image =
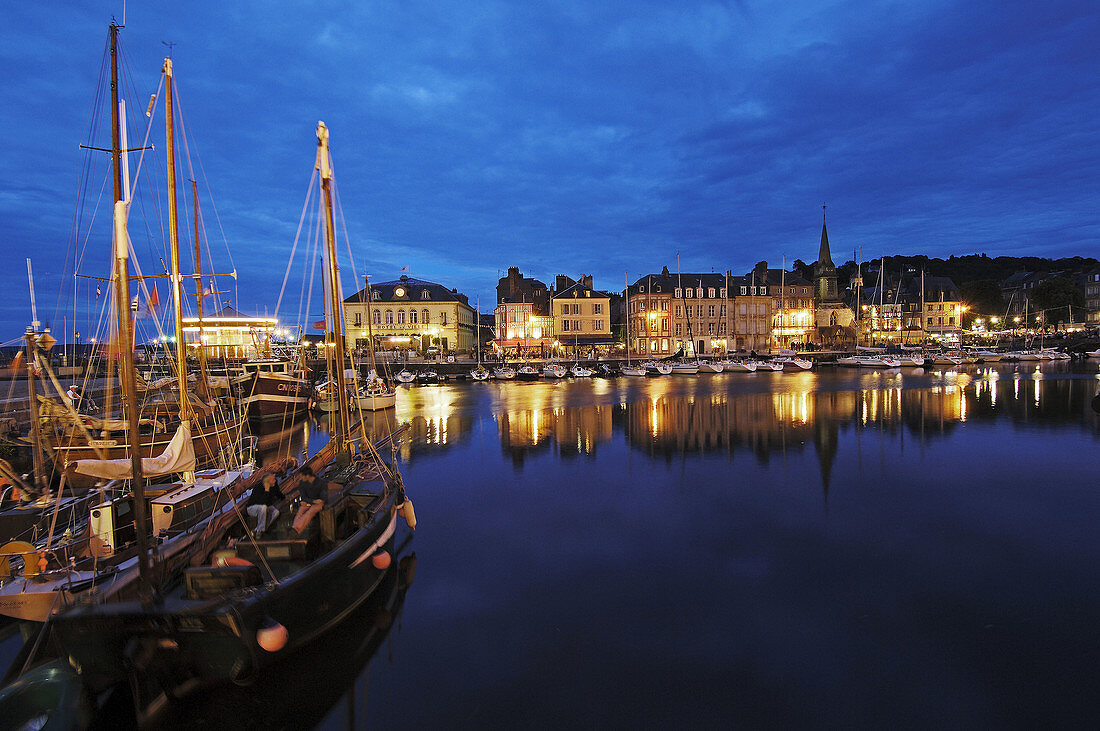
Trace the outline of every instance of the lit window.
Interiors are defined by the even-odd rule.
[[[386,310],[384,314],[384,320],[386,325],[392,325],[394,321],[393,310]]]
[[[674,294],[677,299],[679,299],[683,296],[681,288],[676,288]]]
[[[740,294],[742,295],[746,295],[747,293],[747,287],[745,286],[741,286],[740,289]]]
[[[409,320],[410,324],[418,324],[418,312],[415,310],[409,310]]]
[[[422,320],[422,324],[430,324],[431,320],[430,318],[430,314],[429,310],[425,308],[421,312]]]

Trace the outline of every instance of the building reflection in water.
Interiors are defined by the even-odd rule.
[[[518,466],[534,454],[551,453],[562,457],[591,456],[618,432],[632,448],[670,460],[684,454],[747,451],[764,464],[773,456],[812,447],[818,455],[826,490],[842,431],[872,430],[888,434],[908,433],[923,441],[945,435],[966,421],[1005,418],[1035,426],[1080,419],[1097,421],[1089,405],[1098,385],[1096,376],[1045,378],[1040,370],[998,367],[959,370],[887,371],[869,373],[773,374],[757,379],[730,376],[603,381],[572,384],[468,384],[415,388],[404,394],[396,410],[363,415],[369,435],[378,441],[406,422],[410,428],[398,451],[403,460],[444,448],[469,436],[481,418],[493,418],[502,449]],[[307,440],[319,438],[294,426],[288,433],[291,451],[313,448]]]

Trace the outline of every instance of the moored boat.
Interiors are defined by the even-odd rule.
[[[553,362],[545,364],[542,370],[542,376],[548,378],[554,378],[558,379],[566,377],[568,374],[568,369],[559,363]]]

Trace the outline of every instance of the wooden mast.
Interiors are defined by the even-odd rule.
[[[120,117],[117,64],[117,48],[118,26],[112,23],[110,29],[112,124],[112,157],[114,165],[114,180],[115,198],[113,222],[114,269],[113,273],[116,305],[119,366],[123,406],[128,426],[130,449],[135,522],[138,544],[139,571],[141,578],[141,597],[143,602],[150,601],[152,593],[150,556],[147,549],[150,531],[144,492],[144,482],[140,449],[139,414],[136,396],[133,350],[133,329],[130,313],[129,258],[129,243],[127,225],[129,204],[122,196]]]
[[[173,98],[174,92],[172,63],[171,58],[166,58],[162,70],[165,76],[166,146],[168,182],[168,216],[170,245],[171,281],[174,316],[174,330],[176,342],[176,357],[177,385],[179,393],[179,413],[181,421],[191,418],[192,410],[187,395],[186,345],[183,338],[182,317],[182,278],[180,272],[179,240],[174,139]]]
[[[333,211],[332,172],[330,153],[328,143],[329,133],[323,121],[317,125],[318,150],[316,167],[320,172],[320,176],[324,205],[327,263],[326,269],[329,282],[330,309],[332,317],[330,334],[333,344],[338,405],[338,448],[342,450],[348,447],[348,397],[344,371],[345,357],[345,345],[343,334],[342,311],[340,305],[339,268],[336,259],[335,232]]]

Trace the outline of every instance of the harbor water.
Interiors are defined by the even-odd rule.
[[[469,728],[781,726],[912,726],[995,727],[1079,724],[1098,715],[1091,680],[1100,648],[1100,539],[1094,525],[1100,512],[1100,417],[1089,406],[1100,384],[1096,360],[1083,364],[1008,364],[950,369],[739,374],[523,383],[465,383],[411,388],[401,393],[397,412],[374,417],[375,432],[408,420],[412,434],[398,456],[421,523],[413,542],[417,574],[385,647],[349,685],[349,695],[321,721],[322,728]]]

